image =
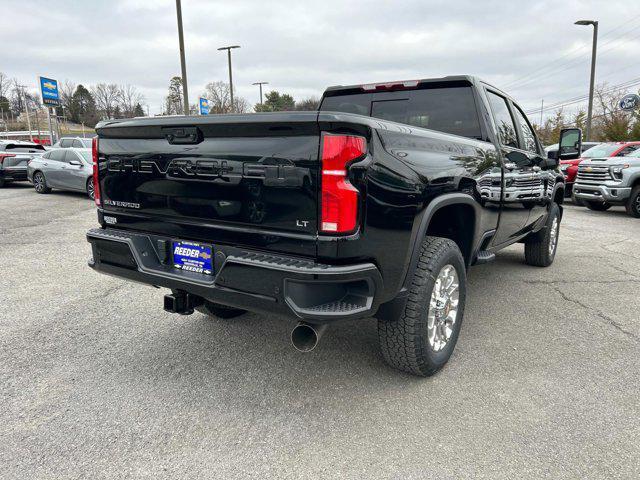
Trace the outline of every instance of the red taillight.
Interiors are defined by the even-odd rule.
[[[358,191],[349,181],[347,177],[347,170],[350,162],[366,154],[366,142],[364,138],[357,136],[324,134],[322,138],[322,150],[321,208],[320,231],[327,233],[347,233],[355,230],[358,216]]]
[[[98,137],[93,137],[92,142],[92,149],[93,171],[94,199],[96,205],[101,207],[100,192],[99,174],[98,159]]]
[[[0,153],[0,163],[4,163],[3,162],[5,158],[14,157],[16,156],[16,154],[12,154]]]

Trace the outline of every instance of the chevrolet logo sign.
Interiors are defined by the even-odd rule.
[[[585,167],[585,172],[591,172],[593,171],[592,167]]]

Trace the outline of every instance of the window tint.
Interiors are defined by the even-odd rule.
[[[80,140],[73,140],[72,146],[75,148],[83,148],[83,145]]]
[[[72,140],[70,139],[62,139],[60,142],[60,147],[63,148],[67,148],[71,147],[72,143]]]
[[[536,139],[532,129],[526,117],[519,107],[514,105],[517,118],[520,125],[524,143],[524,150],[526,150],[534,153],[538,153],[538,151]]]
[[[25,145],[7,144],[5,151],[20,152],[33,153],[45,150],[45,149],[41,144]]]
[[[56,150],[52,152],[51,153],[49,158],[52,160],[57,161],[65,161],[65,151],[63,150]]]
[[[325,97],[320,107],[320,110],[327,111],[332,111],[357,114],[362,115],[369,116],[373,94],[357,94],[353,95],[342,95],[329,97]]]
[[[609,157],[620,147],[616,144],[609,144],[603,143],[591,148],[590,148],[582,153],[581,157],[584,158]]]
[[[80,161],[80,159],[75,152],[71,150],[67,150],[66,152],[65,159],[66,163],[70,163],[72,161]]]
[[[518,144],[515,127],[513,120],[508,109],[507,104],[505,99],[491,92],[487,92],[488,97],[494,117],[500,141],[503,145],[518,148]]]
[[[326,111],[337,111],[361,114],[396,122],[472,138],[482,138],[479,121],[471,87],[449,87],[398,91],[367,94],[344,95],[325,98],[319,110]]]
[[[85,163],[90,164],[92,164],[93,160],[92,159],[92,153],[85,150],[84,150],[76,152],[77,156],[78,155],[83,159],[85,160]]]

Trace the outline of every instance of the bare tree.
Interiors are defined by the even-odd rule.
[[[66,80],[60,84],[60,93],[61,103],[65,108],[65,109],[69,110],[71,106],[71,101],[74,93],[76,89],[76,84],[68,80]]]
[[[245,113],[250,111],[250,104],[246,99],[236,96],[234,98],[234,109],[231,108],[231,104],[229,84],[221,81],[211,82],[205,86],[205,92],[201,95],[210,100],[210,113],[215,114],[228,113],[232,112]]]
[[[9,93],[11,86],[12,81],[2,72],[0,72],[0,97],[4,97],[7,98],[9,97]]]
[[[139,92],[135,86],[127,84],[120,88],[120,109],[123,116],[128,118],[136,116],[136,106],[145,102],[144,96]]]
[[[98,110],[103,118],[113,118],[121,98],[121,92],[119,86],[115,84],[108,84],[100,83],[91,88],[91,92],[94,98]]]

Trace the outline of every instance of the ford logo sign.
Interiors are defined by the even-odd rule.
[[[631,111],[640,105],[640,97],[636,94],[626,94],[621,100],[619,104],[621,109],[627,111]]]

